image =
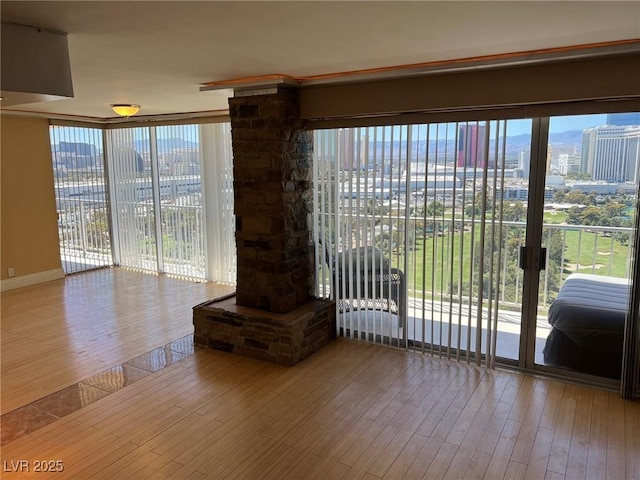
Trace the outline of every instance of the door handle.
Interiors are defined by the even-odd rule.
[[[527,255],[528,247],[522,245],[519,249],[518,267],[524,271],[527,267]],[[540,270],[546,270],[546,260],[547,248],[543,246],[540,250],[539,267]]]
[[[523,246],[519,247],[519,252],[518,265],[520,269],[525,270],[526,268],[526,259],[527,247]]]

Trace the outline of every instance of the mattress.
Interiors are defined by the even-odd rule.
[[[615,353],[621,352],[622,346],[625,319],[628,307],[629,295],[629,283],[627,279],[587,274],[571,274],[564,283],[549,309],[548,321],[556,329],[560,331],[577,345],[597,351]]]

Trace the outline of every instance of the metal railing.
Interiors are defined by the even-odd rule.
[[[161,204],[163,247],[163,263],[165,272],[186,277],[205,279],[205,243],[203,209],[202,205],[183,205]]]
[[[107,207],[105,202],[73,198],[57,198],[58,228],[62,262],[65,273],[73,273],[93,268],[98,268],[112,265],[112,251]]]
[[[634,229],[623,227],[593,226],[543,223],[543,245],[546,249],[546,268],[540,273],[540,286],[539,311],[544,312],[556,296],[561,285],[571,273],[586,273],[624,278],[629,278],[631,261],[633,250],[630,239]],[[516,240],[503,243],[502,261],[499,267],[503,273],[499,287],[499,296],[500,306],[509,309],[520,309],[522,302],[521,297],[523,274],[518,265],[519,248],[525,244],[526,222],[503,221],[501,225],[506,232],[502,237]],[[480,220],[441,219],[430,219],[430,225],[426,226],[426,243],[435,236],[444,237],[440,242],[432,242],[435,246],[430,253],[436,258],[450,258],[449,251],[443,257],[439,249],[449,249],[451,235],[471,235],[468,231],[472,222],[479,226]],[[424,278],[421,283],[409,270],[409,295],[421,296],[426,293],[426,297],[434,299],[451,294],[449,285],[431,285],[428,289]],[[516,271],[515,283],[509,286],[508,282],[515,279],[505,274],[509,270]],[[424,219],[411,217],[411,222],[418,223]],[[413,263],[411,260],[412,252],[408,252],[410,271]]]
[[[67,264],[84,266],[73,271],[112,265],[112,255],[110,235],[105,203],[78,199],[58,199],[58,225],[63,261]],[[164,266],[167,273],[193,278],[205,278],[205,258],[203,206],[162,204],[162,223]],[[152,270],[156,264],[155,255],[148,255],[140,260]],[[142,212],[141,217],[147,215]]]
[[[459,279],[458,263],[474,261],[468,258],[470,244],[479,241],[479,220],[452,218],[431,218],[425,223],[424,218],[411,216],[406,226],[402,217],[395,218],[389,225],[389,217],[380,217],[375,227],[371,228],[371,217],[359,223],[353,219],[359,215],[353,212],[348,223],[365,228],[367,232],[352,232],[352,237],[367,238],[370,245],[378,246],[386,241],[384,251],[389,252],[388,237],[391,230],[398,237],[408,236],[396,239],[398,247],[390,257],[391,266],[405,270],[409,299],[436,300],[465,297],[469,300],[469,288],[459,287],[459,283],[473,283],[471,278]],[[546,267],[540,274],[539,312],[544,314],[567,276],[577,272],[628,278],[633,250],[630,240],[633,234],[633,228],[543,223],[543,245],[546,249]],[[502,274],[494,276],[501,282],[492,286],[498,294],[499,306],[507,310],[517,310],[521,309],[523,272],[518,266],[519,247],[525,244],[526,222],[502,221],[502,249],[499,265]],[[457,245],[461,235],[465,235],[466,247],[458,251]],[[434,261],[424,264],[422,256],[425,249],[427,257]],[[328,287],[320,280],[319,291],[326,292]],[[451,261],[456,262],[456,269],[449,269]],[[349,231],[349,226],[341,229],[342,235]],[[402,250],[408,244],[407,252]],[[476,247],[475,257],[479,254]]]

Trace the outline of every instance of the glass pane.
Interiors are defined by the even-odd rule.
[[[454,355],[469,361],[477,351],[517,360],[519,344],[522,274],[517,263],[519,247],[524,241],[531,135],[531,120],[504,122],[473,122],[339,130],[316,132],[315,163],[317,263],[319,267],[317,293],[326,295],[331,291],[341,307],[339,325],[347,335],[364,328],[374,341],[405,340],[409,346],[440,355]],[[401,316],[386,317],[366,300],[387,287],[382,283],[367,284],[368,265],[373,265],[373,272],[394,269],[401,278],[400,309],[390,311]],[[352,254],[359,248],[370,248],[359,261]],[[363,317],[381,320],[360,322]]]
[[[518,267],[518,247],[524,243],[531,133],[531,120],[471,122],[429,125],[421,136],[420,147],[413,151],[409,187],[412,204],[410,245],[408,277],[410,302],[409,338],[433,353],[471,360],[477,352],[514,360],[518,358],[521,311],[522,272]]]
[[[197,125],[160,126],[156,128],[160,200],[160,210],[162,218],[162,239],[163,267],[165,272],[186,277],[205,278],[205,237],[201,174],[201,160],[200,145]]]
[[[112,265],[112,256],[104,162],[104,153],[101,129],[58,126],[51,126],[50,130],[60,246],[62,264],[65,274],[73,273]]]
[[[110,171],[112,181],[114,224],[116,234],[118,263],[122,266],[201,280],[206,279],[234,284],[236,278],[233,205],[232,161],[230,135],[230,124],[182,125],[142,128],[112,129],[108,131]],[[205,206],[202,169],[204,163],[209,172],[206,189],[208,196],[208,219],[205,223]],[[204,223],[210,224],[208,235]],[[208,236],[209,245],[204,244]]]
[[[107,130],[109,162],[113,199],[112,210],[116,236],[118,240],[118,261],[121,266],[150,271],[157,271],[156,227],[155,222],[150,140],[147,128]]]
[[[338,299],[338,330],[343,335],[381,343],[399,345],[405,341],[406,285],[405,281],[407,216],[406,185],[408,130],[406,126],[362,128],[315,132],[315,185],[316,205],[315,218],[319,272],[317,292]]]
[[[632,252],[633,220],[635,213],[635,198],[639,177],[640,139],[640,113],[551,117],[546,176],[543,245],[546,249],[546,270],[541,272],[536,347],[536,363],[549,365],[619,379],[624,319],[626,314]]]

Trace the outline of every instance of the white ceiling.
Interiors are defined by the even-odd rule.
[[[75,98],[10,107],[17,110],[107,118],[114,116],[109,106],[114,103],[136,103],[142,106],[141,115],[226,110],[229,91],[199,92],[202,83],[271,74],[306,76],[382,67],[640,38],[640,1],[496,1],[441,2],[429,1],[282,2],[206,1],[129,1],[39,2],[3,0],[0,4],[2,21],[19,23],[67,32]]]

